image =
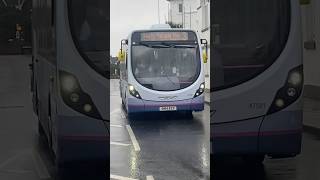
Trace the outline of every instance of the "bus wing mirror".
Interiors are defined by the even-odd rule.
[[[201,44],[205,45],[209,44],[208,43],[206,39],[201,39],[200,42],[201,40]]]
[[[125,60],[125,54],[123,50],[120,50],[118,53],[118,57],[117,58],[119,59],[117,60],[121,62]]]
[[[208,43],[206,39],[201,39],[200,42],[201,40],[201,45],[202,43],[205,47],[205,52],[204,50],[202,57],[203,55],[203,62],[206,63],[207,63],[208,59]]]

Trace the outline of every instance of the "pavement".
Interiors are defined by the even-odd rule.
[[[311,132],[320,134],[320,100],[318,99],[313,99],[304,97],[304,108],[303,106],[304,112],[304,116],[303,121],[304,129]]]

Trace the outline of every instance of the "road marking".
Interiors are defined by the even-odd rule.
[[[126,125],[127,130],[129,134],[131,140],[134,148],[137,152],[141,150],[137,140],[130,125]]]
[[[24,108],[24,106],[0,106],[0,109],[11,109],[20,108]]]
[[[126,115],[124,115],[123,111],[120,111],[120,114],[121,118],[125,119],[126,117]]]
[[[110,127],[122,128],[124,126],[120,125],[110,124]]]
[[[111,115],[120,111],[120,108],[119,108],[117,109],[116,109],[110,112],[110,116]]]
[[[121,176],[115,175],[110,174],[110,178],[116,180],[137,180],[139,179],[130,178]]]
[[[151,175],[147,176],[146,175],[146,180],[155,180],[153,176]]]
[[[5,161],[0,164],[0,169],[4,168],[4,167],[17,159],[21,156],[25,154],[26,154],[26,152],[22,152],[20,153],[19,153],[11,157]]]
[[[0,170],[0,172],[7,173],[18,174],[33,173],[32,171],[28,170]]]
[[[122,143],[116,142],[112,142],[111,140],[110,145],[126,146],[130,146],[131,144]]]
[[[51,178],[51,177],[45,164],[39,154],[40,153],[38,153],[34,150],[32,153],[33,160],[37,173],[41,180],[42,179],[47,179]]]

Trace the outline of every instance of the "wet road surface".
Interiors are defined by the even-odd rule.
[[[209,110],[207,105],[205,111],[193,113],[193,118],[189,118],[181,113],[145,113],[138,116],[133,119],[128,119],[125,112],[121,107],[121,99],[119,95],[119,80],[111,80],[111,133],[111,148],[110,171],[112,175],[132,178],[137,179],[175,180],[181,179],[192,180],[209,179],[209,168],[210,164],[209,147],[208,140],[209,142]]]

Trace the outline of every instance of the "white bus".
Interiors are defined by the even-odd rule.
[[[204,92],[205,88],[204,69],[204,63],[207,59],[206,54],[207,42],[204,38],[200,40],[195,32],[190,30],[175,29],[171,29],[169,25],[155,25],[149,30],[141,30],[132,32],[126,40],[122,40],[121,45],[121,49],[119,53],[120,67],[120,92],[123,104],[129,116],[130,115],[140,112],[175,111],[183,111],[192,116],[192,111],[202,111],[204,108]]]
[[[57,166],[62,167],[66,164],[78,162],[100,162],[104,166],[108,165],[109,155],[109,82],[108,78],[109,36],[108,32],[109,30],[109,10],[108,1],[102,0],[55,0],[45,1],[33,0],[33,24],[33,60],[31,65],[32,69],[32,87],[34,111],[38,115],[39,125],[39,134],[46,138],[49,145],[53,152]]]
[[[281,157],[291,157],[300,154],[302,130],[302,100],[301,96],[303,88],[302,44],[299,0],[214,0],[212,5],[213,9],[212,30],[212,57],[213,61],[212,66],[213,73],[211,95],[211,151],[213,155],[239,155],[255,162],[262,162],[266,155],[274,158]]]

